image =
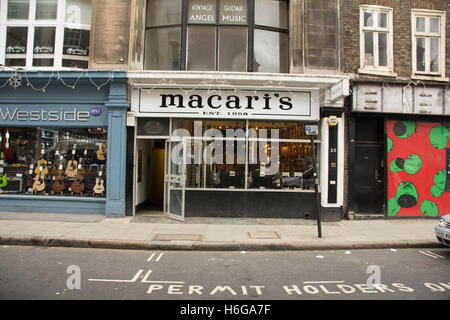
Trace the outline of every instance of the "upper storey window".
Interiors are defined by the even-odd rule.
[[[443,73],[445,64],[445,13],[440,11],[420,10],[412,10],[412,62],[413,76],[420,76],[424,75],[435,76],[439,76],[443,77]]]
[[[360,55],[361,67],[359,72],[366,73],[393,73],[393,37],[392,8],[389,8],[377,6],[360,6]]]
[[[56,68],[69,67],[88,68],[89,44],[91,17],[91,0],[1,0],[0,22],[0,63],[6,66],[32,68]]]
[[[288,72],[288,1],[276,0],[148,0],[145,45],[145,70],[183,70],[257,72],[272,72],[277,73]]]

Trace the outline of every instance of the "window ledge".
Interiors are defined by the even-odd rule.
[[[411,79],[416,80],[421,80],[438,81],[443,81],[448,82],[449,80],[449,78],[447,77],[443,77],[439,75],[434,75],[436,76],[429,75],[415,74],[411,76]]]
[[[375,70],[359,68],[358,71],[358,73],[365,74],[373,75],[386,76],[393,77],[397,77],[397,73],[392,72],[387,70]]]

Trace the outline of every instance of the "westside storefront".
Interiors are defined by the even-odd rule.
[[[316,178],[320,188],[320,198],[324,220],[339,220],[342,214],[343,192],[344,120],[341,107],[324,104],[337,90],[339,99],[344,97],[348,80],[338,76],[306,77],[291,75],[269,76],[262,74],[219,74],[211,72],[168,72],[164,73],[137,71],[128,73],[131,86],[131,111],[128,115],[128,124],[134,137],[133,163],[135,168],[133,182],[133,213],[148,212],[164,212],[167,216],[181,220],[186,216],[229,217],[315,218],[315,200],[314,185]],[[318,176],[314,178],[312,147],[318,162]],[[313,144],[308,130],[315,131]]]
[[[0,141],[0,211],[67,213],[103,213],[110,217],[118,217],[125,216],[125,187],[126,113],[129,106],[127,98],[127,80],[125,72],[79,71],[69,72],[35,72],[7,71],[0,73]]]

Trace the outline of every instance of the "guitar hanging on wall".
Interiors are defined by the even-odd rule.
[[[36,174],[33,186],[33,189],[35,193],[41,192],[45,193],[46,184],[45,179],[45,178],[48,173],[47,162],[48,161],[44,159],[45,150],[42,146],[41,152],[41,156],[37,163],[37,164],[35,171],[35,175]]]
[[[65,171],[65,175],[70,179],[74,178],[78,173],[78,169],[77,167],[78,163],[75,159],[76,148],[76,144],[74,144],[72,152],[72,159],[68,161],[68,163]]]
[[[52,188],[52,193],[54,192],[58,193],[62,195],[66,187],[65,178],[63,174],[63,156],[61,155],[60,157],[59,166],[57,169],[56,175]]]
[[[10,146],[9,143],[9,137],[10,137],[8,128],[6,128],[5,133],[5,144],[3,147],[3,157],[5,161],[7,157],[10,160],[14,159],[13,158],[13,153],[12,155],[13,147],[14,146]]]
[[[104,183],[103,175],[102,174],[104,165],[101,165],[101,169],[99,171],[98,176],[96,179],[96,183],[94,187],[93,186],[93,191],[94,195],[102,196],[103,198],[105,190]]]
[[[82,168],[82,164],[83,158],[80,158],[79,161],[80,162],[78,165],[77,175],[75,176],[71,186],[72,194],[72,195],[77,194],[81,196],[82,196],[85,187],[84,182],[84,177],[81,173]]]
[[[97,152],[97,159],[101,161],[104,161],[106,158],[106,146],[102,146],[104,145],[101,143],[99,144],[99,148]]]

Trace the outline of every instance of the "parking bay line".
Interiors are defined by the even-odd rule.
[[[422,254],[426,255],[435,259],[440,258],[444,258],[444,257],[432,252],[427,250],[428,251],[423,251],[419,250],[418,252],[422,253]]]

